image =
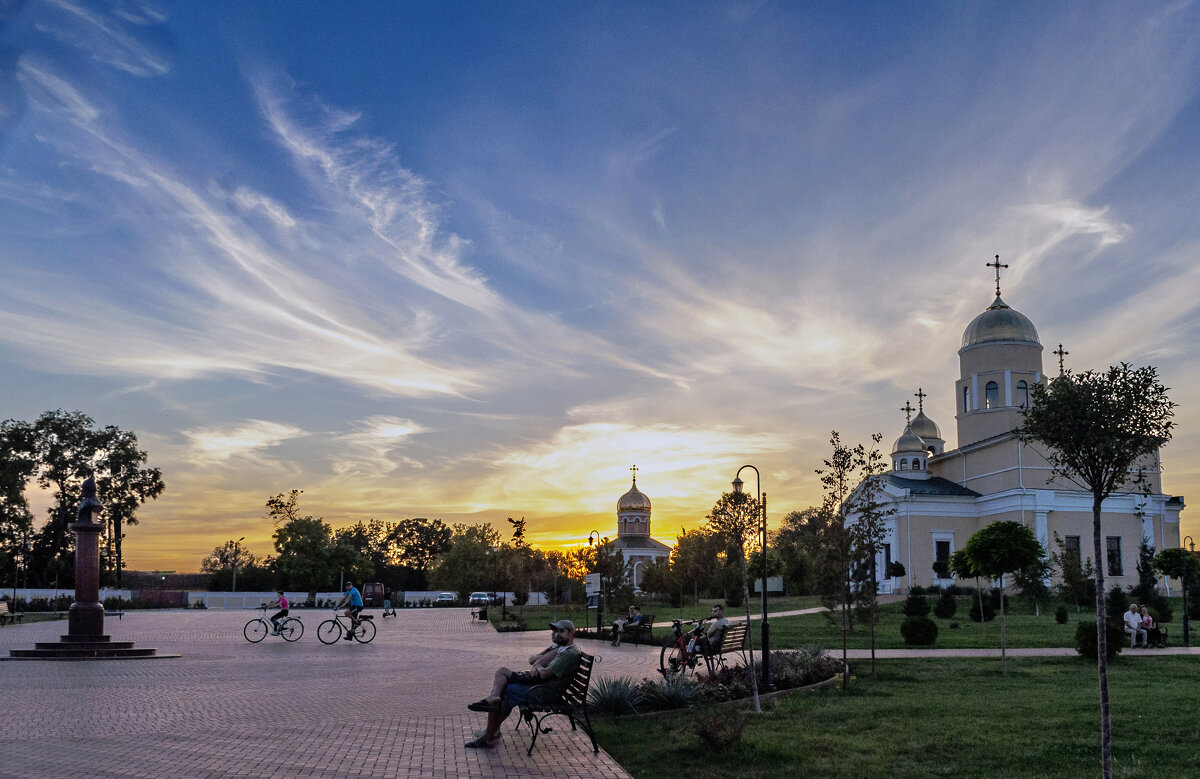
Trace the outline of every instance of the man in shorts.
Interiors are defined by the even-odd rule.
[[[575,644],[575,627],[572,621],[563,619],[549,624],[552,631],[553,646],[542,653],[530,658],[531,671],[513,672],[503,668],[497,671],[491,693],[484,698],[468,705],[469,710],[488,713],[487,727],[482,734],[464,745],[469,748],[492,748],[498,740],[499,729],[513,708],[525,702],[533,686],[545,686],[557,694],[561,694],[578,668],[580,660],[580,650]]]
[[[351,619],[351,628],[345,636],[345,641],[353,641],[353,632],[357,629],[359,622],[357,615],[362,611],[364,604],[361,594],[351,581],[345,581],[346,593],[339,602],[336,608],[345,608],[344,615]]]

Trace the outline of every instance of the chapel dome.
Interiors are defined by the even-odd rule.
[[[1030,342],[1040,345],[1036,328],[1028,318],[1008,305],[997,295],[992,304],[982,313],[972,320],[963,333],[962,348],[974,345],[991,342]]]
[[[892,450],[893,455],[909,453],[916,453],[927,454],[925,443],[921,438],[915,434],[910,426],[906,426],[905,430],[901,437],[896,440]]]
[[[942,440],[940,430],[934,421],[925,415],[921,410],[911,421],[909,427],[914,434],[923,439],[933,439]]]
[[[636,478],[630,490],[622,496],[619,500],[617,508],[618,512],[631,511],[651,511],[651,504],[649,498],[636,488]]]

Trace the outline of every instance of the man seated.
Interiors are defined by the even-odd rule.
[[[560,695],[566,688],[579,666],[581,652],[574,643],[575,627],[572,621],[566,619],[550,623],[553,645],[541,653],[530,657],[531,670],[515,672],[503,667],[496,672],[492,690],[486,697],[467,706],[469,710],[488,713],[487,725],[483,733],[464,745],[469,748],[492,748],[498,740],[501,725],[513,708],[527,701],[531,688],[544,685],[554,695]]]
[[[1138,637],[1140,636],[1144,647],[1148,647],[1147,638],[1147,632],[1142,626],[1142,618],[1138,610],[1138,605],[1135,603],[1130,605],[1130,609],[1124,615],[1124,631],[1131,636],[1131,648],[1136,647]]]
[[[613,622],[611,646],[616,647],[620,646],[623,632],[627,626],[641,624],[643,617],[639,607],[635,605],[631,605],[628,610],[628,617],[618,619]]]
[[[707,625],[699,625],[696,630],[697,636],[689,647],[689,651],[693,651],[697,643],[706,657],[720,647],[724,634],[730,622],[724,615],[723,605],[717,604],[712,607],[711,620]]]

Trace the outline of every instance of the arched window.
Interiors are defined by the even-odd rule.
[[[990,409],[999,407],[999,391],[998,384],[994,381],[990,381],[986,384],[985,391],[985,408]]]
[[[912,469],[917,471],[921,470],[921,460],[914,458],[912,465]]]
[[[1017,384],[1017,399],[1019,407],[1024,408],[1029,408],[1029,387],[1026,381],[1020,380]]]
[[[969,388],[965,385],[962,392],[963,394],[963,409],[964,413],[969,412],[970,409],[969,404]]]
[[[900,459],[900,470],[908,470],[908,459]]]

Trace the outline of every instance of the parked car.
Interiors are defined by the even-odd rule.
[[[452,592],[442,592],[437,595],[435,603],[438,605],[453,605],[456,600],[456,595]]]
[[[469,597],[469,605],[473,607],[484,606],[489,605],[490,598],[487,592],[472,592]]]

